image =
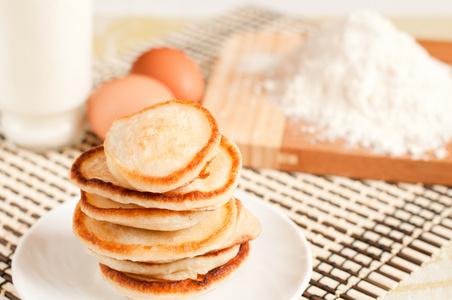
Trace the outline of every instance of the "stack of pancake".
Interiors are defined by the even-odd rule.
[[[118,292],[131,299],[188,299],[209,291],[225,281],[245,260],[250,250],[248,242],[260,234],[260,222],[232,195],[236,187],[241,167],[241,156],[237,146],[227,138],[221,135],[215,120],[208,110],[195,102],[172,100],[149,107],[135,114],[117,119],[108,132],[103,145],[90,149],[77,158],[71,169],[70,179],[81,189],[81,198],[76,207],[73,219],[73,230],[88,252],[98,260],[102,275]]]

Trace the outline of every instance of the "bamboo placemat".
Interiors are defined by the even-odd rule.
[[[314,269],[310,284],[299,299],[381,299],[385,294],[431,258],[452,236],[452,189],[444,186],[429,186],[418,184],[392,183],[369,180],[355,180],[342,177],[314,175],[265,169],[257,170],[244,168],[238,188],[256,195],[278,207],[300,226],[311,244],[314,257]],[[77,195],[78,189],[69,182],[67,175],[73,160],[82,152],[101,142],[88,130],[82,141],[73,146],[59,150],[39,153],[19,148],[7,142],[0,131],[0,299],[19,299],[13,285],[11,275],[11,260],[20,238],[38,218],[61,203]],[[310,23],[273,12],[253,7],[245,7],[222,16],[194,23],[183,29],[160,40],[143,43],[124,56],[95,64],[95,85],[126,72],[132,61],[147,48],[165,45],[182,49],[197,61],[207,79],[223,42],[231,35],[240,31],[262,29],[280,31],[312,32],[317,28]]]

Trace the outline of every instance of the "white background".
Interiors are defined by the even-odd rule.
[[[232,0],[166,0],[162,1],[150,0],[94,0],[94,14],[139,15],[163,16],[167,17],[190,16],[201,16],[224,12],[235,7],[248,4],[253,4],[266,7],[286,13],[309,17],[316,16],[332,16],[346,13],[355,9],[369,9],[377,11],[388,16],[452,16],[452,0],[335,0],[254,0],[250,1]]]

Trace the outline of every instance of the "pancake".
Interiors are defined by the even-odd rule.
[[[248,256],[250,248],[248,243],[241,245],[239,253],[227,263],[210,271],[205,275],[200,275],[195,279],[187,279],[179,281],[157,281],[147,277],[143,276],[134,275],[117,271],[100,263],[101,272],[104,278],[121,294],[131,299],[156,299],[160,300],[179,299],[190,299],[212,290],[225,281],[241,266]]]
[[[161,193],[175,189],[195,180],[203,169],[207,162],[211,161],[215,154],[221,139],[217,124],[210,112],[199,104],[191,101],[173,100],[159,103],[134,114],[115,120],[107,134],[104,143],[104,149],[109,170],[122,185],[141,191]]]
[[[103,146],[99,146],[86,151],[77,158],[71,168],[70,177],[71,181],[83,190],[93,194],[97,194],[120,203],[138,205],[142,207],[176,210],[198,210],[213,209],[227,202],[231,197],[237,185],[241,166],[241,155],[236,144],[229,139],[223,136],[221,140],[217,154],[205,169],[202,176],[196,179],[190,184],[162,194],[158,193],[142,192],[127,188],[112,175],[107,165]]]
[[[232,247],[212,252],[191,258],[186,258],[166,263],[157,263],[135,262],[127,260],[118,260],[97,254],[89,250],[87,250],[89,254],[93,256],[99,262],[115,270],[122,272],[141,275],[150,277],[154,279],[169,280],[173,281],[177,280],[192,279],[196,279],[200,273],[203,275],[211,270],[224,264],[237,255],[240,246],[237,245]]]
[[[145,229],[155,230],[172,231],[192,227],[210,213],[213,211],[175,211],[164,209],[145,208],[132,204],[121,204],[98,195],[88,193],[81,191],[80,207],[82,211],[90,217],[97,220],[110,222],[121,225]]]
[[[73,220],[73,229],[74,233],[84,245],[95,253],[121,260],[165,262],[188,257],[193,257],[220,248],[221,244],[232,236],[235,230],[238,216],[238,206],[242,207],[240,201],[232,199],[208,215],[192,227],[175,231],[159,231],[134,228],[96,220],[91,218],[82,211],[78,202],[75,210]]]
[[[227,239],[223,243],[218,249],[223,249],[227,248],[247,242],[253,240],[258,237],[261,231],[261,227],[260,223],[256,217],[248,210],[242,205],[238,205],[238,215],[235,232]]]

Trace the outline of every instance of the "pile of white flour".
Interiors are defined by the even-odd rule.
[[[452,67],[433,58],[409,35],[396,29],[393,24],[376,13],[364,11],[359,11],[350,14],[344,18],[329,24],[308,38],[298,50],[297,72],[288,84],[285,95],[279,99],[279,103],[286,113],[319,125],[322,130],[318,130],[321,139],[333,140],[338,138],[343,139],[350,145],[359,145],[372,149],[375,153],[399,156],[408,154],[415,159],[425,159],[425,153],[431,151],[440,159],[448,155],[444,147],[452,139]]]

